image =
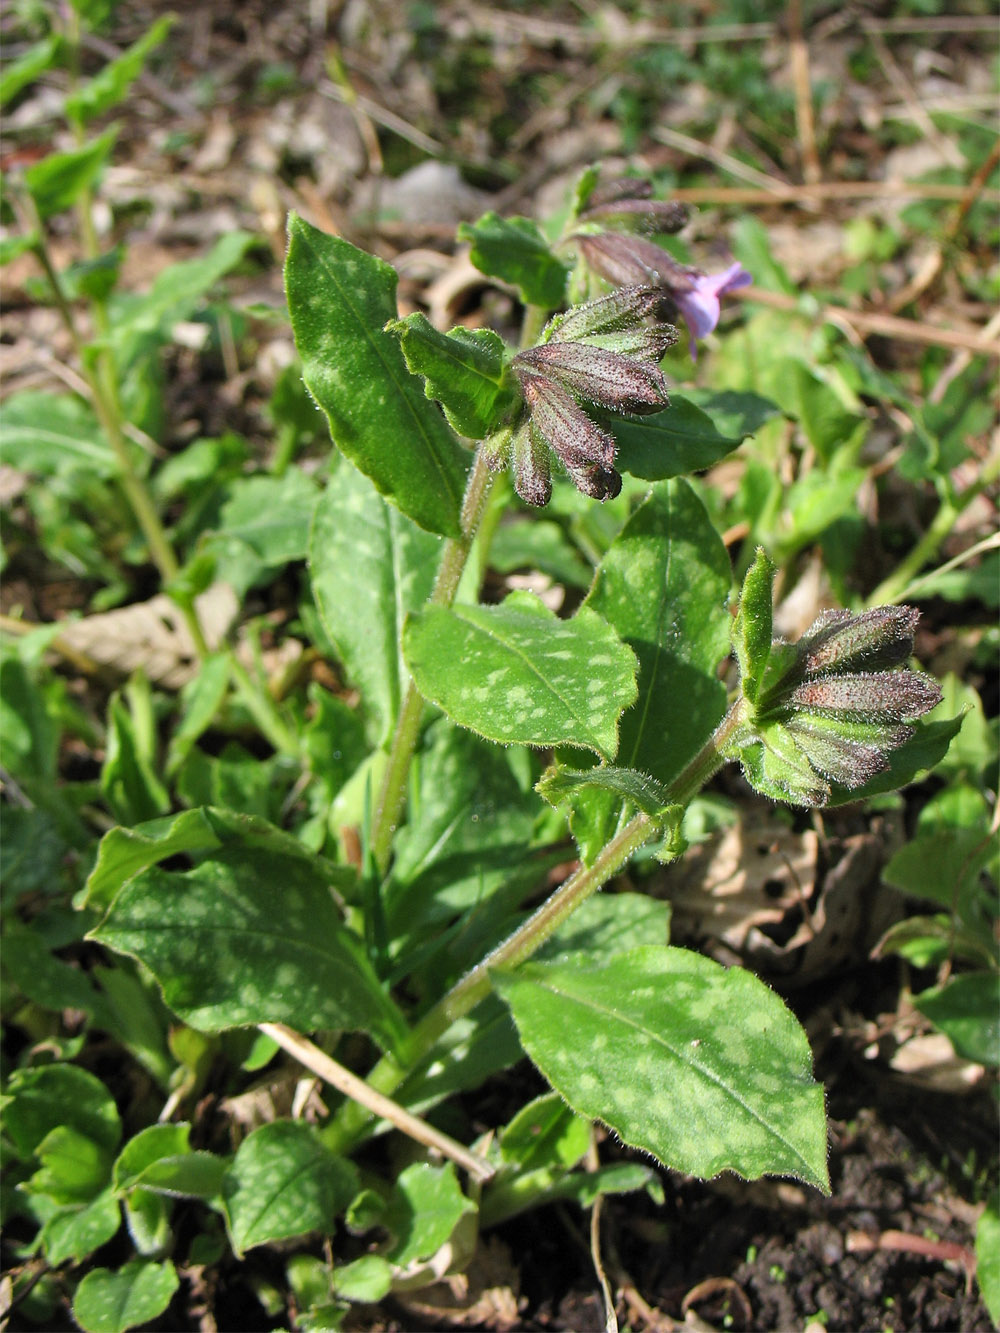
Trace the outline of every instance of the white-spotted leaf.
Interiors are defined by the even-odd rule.
[[[823,1088],[813,1080],[807,1036],[779,997],[749,973],[678,948],[645,946],[591,967],[529,963],[514,972],[494,974],[494,982],[512,1011],[524,1048],[552,1085],[578,1113],[608,1124],[626,1144],[648,1151],[670,1168],[708,1179],[727,1169],[751,1180],[766,1174],[791,1175],[828,1191]]]
[[[242,1142],[226,1175],[223,1188],[228,1226],[234,1251],[239,1255],[248,1248],[319,1230],[329,1234],[337,1214],[346,1208],[359,1186],[357,1172],[352,1164],[334,1155],[323,1145],[315,1128],[301,1121],[280,1120],[259,1127]]]
[[[330,1027],[370,1031],[383,1046],[391,1045],[400,1031],[395,1009],[376,978],[359,942],[345,927],[321,863],[256,846],[234,845],[218,848],[187,873],[169,872],[154,866],[137,874],[119,893],[103,922],[90,935],[114,950],[139,958],[159,980],[166,1003],[195,1029],[209,1031],[264,1022],[287,1022],[304,1031]]]
[[[309,562],[313,593],[324,625],[351,682],[361,690],[363,709],[374,721],[379,741],[385,741],[392,732],[399,706],[403,665],[398,645],[404,616],[427,600],[434,579],[440,552],[440,540],[419,528],[380,496],[371,481],[352,467],[342,466],[336,471],[317,507],[309,540]]]
[[[572,620],[560,620],[533,595],[514,593],[500,606],[431,607],[410,618],[404,630],[404,654],[421,694],[439,706],[454,721],[494,741],[542,746],[565,744],[588,748],[609,759],[617,749],[618,717],[636,698],[634,655],[600,616],[583,607]]]

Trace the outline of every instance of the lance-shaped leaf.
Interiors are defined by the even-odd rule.
[[[763,548],[758,546],[754,561],[744,578],[738,612],[732,628],[732,640],[739,666],[743,695],[752,702],[756,702],[771,650],[772,636],[772,586],[775,568]]]
[[[461,224],[457,232],[458,240],[470,242],[470,260],[480,271],[515,286],[525,303],[553,309],[563,304],[568,270],[564,264],[552,254],[548,243],[534,222],[520,217],[506,219],[489,211],[474,224]]]
[[[341,1028],[370,1031],[384,1047],[391,1046],[401,1030],[395,1009],[374,974],[360,944],[343,923],[321,863],[304,854],[293,856],[263,847],[234,845],[219,847],[189,872],[177,874],[154,866],[136,875],[119,893],[103,922],[90,935],[113,949],[140,959],[159,980],[166,1003],[193,1027],[206,1032],[263,1022],[287,1022],[302,1030]]]
[[[583,607],[571,621],[560,620],[532,595],[514,593],[501,606],[430,607],[408,620],[404,633],[404,654],[420,692],[458,723],[494,741],[542,746],[565,744],[589,748],[610,759],[616,751],[619,715],[636,699],[634,656],[599,615]]]
[[[24,175],[25,184],[43,221],[54,214],[71,207],[83,191],[97,180],[113,148],[117,134],[117,126],[111,126],[99,137],[79,148],[64,152],[51,154],[27,169]]]
[[[707,412],[684,396],[671,392],[669,408],[637,419],[601,418],[614,433],[618,446],[617,467],[622,471],[650,481],[662,480],[706,469],[734,450],[753,431],[738,427],[731,435],[719,429]],[[734,420],[724,418],[724,426],[732,431]]]
[[[469,458],[434,405],[423,394],[419,382],[409,374],[397,339],[384,328],[397,314],[395,302],[397,275],[389,265],[340,239],[327,235],[294,216],[290,222],[285,278],[291,320],[307,386],[327,416],[332,438],[340,450],[395,504],[425,529],[456,536]]]
[[[317,507],[309,539],[309,565],[313,592],[324,627],[352,683],[360,689],[364,711],[373,720],[380,744],[390,736],[399,709],[403,668],[399,644],[404,616],[425,602],[431,590],[439,558],[440,542],[397,511],[379,495],[370,481],[355,469],[344,466],[336,471]]]
[[[449,422],[459,433],[473,439],[482,439],[497,427],[516,405],[519,398],[516,385],[506,371],[503,342],[493,330],[456,328],[445,334],[435,329],[421,312],[387,324],[387,330],[399,337],[407,365],[411,372],[424,378],[426,396],[440,403]]]
[[[729,1169],[750,1180],[765,1174],[791,1175],[828,1192],[823,1088],[813,1080],[807,1036],[778,996],[745,970],[725,967],[687,950],[646,945],[592,966],[527,963],[514,972],[494,974],[494,983],[511,1008],[524,1048],[552,1085],[578,1113],[608,1124],[625,1143],[649,1152],[670,1168],[707,1178]]]

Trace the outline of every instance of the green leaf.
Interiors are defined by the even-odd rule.
[[[337,1294],[345,1299],[360,1302],[378,1302],[392,1289],[393,1266],[379,1255],[369,1254],[362,1256],[353,1262],[336,1268],[333,1275],[334,1287]]]
[[[706,469],[736,449],[751,431],[738,424],[734,414],[723,418],[724,426],[737,431],[731,435],[722,433],[708,413],[691,401],[671,391],[669,408],[647,416],[623,418],[609,414],[599,414],[603,423],[613,434],[618,444],[617,466],[619,470],[647,480],[659,481]]]
[[[230,666],[228,652],[209,653],[200,660],[198,673],[181,689],[179,700],[180,717],[171,734],[166,764],[167,777],[173,777],[196,741],[214,721],[225,700],[230,680]]]
[[[593,568],[587,563],[559,524],[552,520],[516,518],[502,523],[495,532],[489,546],[489,565],[500,573],[508,573],[521,568],[533,569],[549,576],[556,581],[585,591],[589,588],[593,575]]]
[[[1000,1324],[1000,1196],[995,1191],[987,1201],[985,1209],[980,1217],[976,1233],[977,1279],[981,1294],[993,1321]]]
[[[85,1333],[120,1333],[155,1319],[166,1310],[179,1284],[177,1273],[172,1262],[155,1263],[144,1260],[133,1260],[116,1272],[102,1268],[95,1269],[85,1275],[77,1289],[73,1304],[73,1316]]]
[[[781,409],[775,402],[754,392],[726,390],[721,391],[704,388],[687,387],[684,394],[685,400],[697,407],[708,416],[719,434],[726,438],[743,440],[755,434],[765,424],[781,414]]]
[[[558,1200],[569,1200],[585,1210],[591,1208],[597,1199],[605,1195],[633,1192],[644,1189],[659,1203],[663,1203],[663,1192],[659,1176],[650,1168],[637,1163],[616,1163],[600,1167],[595,1171],[578,1171],[554,1181],[537,1201],[546,1203]]]
[[[795,286],[784,269],[773,257],[767,228],[756,218],[748,214],[740,218],[733,229],[732,246],[734,255],[754,277],[755,284],[763,288],[793,295],[797,292]]]
[[[99,908],[109,906],[122,886],[138,872],[173,855],[213,849],[221,845],[223,840],[212,813],[205,809],[194,809],[176,815],[150,821],[136,828],[112,828],[101,841],[95,865],[74,906],[91,906]]]
[[[228,497],[222,505],[217,530],[205,537],[204,549],[215,556],[215,579],[232,585],[240,595],[285,564],[305,559],[308,551],[308,535],[320,494],[313,481],[298,469],[290,469],[281,477],[259,476],[239,478],[228,484]]]
[[[796,356],[782,359],[774,368],[774,374],[782,384],[785,392],[785,405],[798,419],[807,439],[824,461],[829,461],[838,448],[849,441],[864,419],[848,408],[832,386],[813,369]]]
[[[147,293],[139,294],[130,293],[117,296],[110,307],[112,339],[121,347],[134,351],[137,341],[148,335],[156,335],[156,340],[168,337],[173,325],[189,317],[216,283],[240,263],[248,250],[258,242],[252,233],[236,230],[224,234],[206,254],[170,265],[159,273]]]
[[[397,836],[391,882],[382,890],[390,936],[425,934],[428,923],[490,898],[505,878],[526,859],[538,806],[519,786],[506,751],[440,719],[428,731],[428,745],[419,756],[411,789],[412,815]]]
[[[0,660],[0,723],[2,727],[4,764],[11,773],[20,778],[38,778],[50,783],[55,781],[59,741],[59,726],[45,689],[35,678],[34,674],[19,658],[5,653]]]
[[[377,721],[377,740],[383,744],[392,733],[399,708],[405,671],[399,643],[405,616],[426,601],[433,585],[440,549],[440,541],[417,526],[387,503],[368,479],[352,467],[337,468],[318,504],[309,538],[309,564],[313,593],[324,627],[352,683],[360,689],[364,710]]]
[[[72,1008],[92,1016],[98,1027],[106,1028],[111,1017],[105,999],[93,985],[88,973],[61,960],[53,955],[39,934],[12,915],[4,925],[4,978],[6,983],[14,985],[32,1002],[57,1013]]]
[[[4,1132],[21,1160],[28,1161],[51,1131],[61,1126],[71,1128],[109,1152],[116,1150],[121,1134],[121,1123],[115,1102],[101,1081],[85,1070],[74,1065],[61,1063],[14,1071],[10,1078],[2,1118]]]
[[[732,582],[728,555],[699,498],[685,481],[659,483],[630,518],[603,558],[585,606],[599,613],[635,652],[639,662],[639,705],[623,716],[618,757],[621,767],[638,770],[668,784],[707,740],[725,710],[726,691],[716,672],[729,650],[730,617],[725,606]]]
[[[103,478],[115,477],[119,470],[117,461],[91,409],[82,400],[66,395],[27,390],[13,395],[4,402],[1,417],[3,432],[4,459],[7,464],[36,475],[57,475],[79,471]]]
[[[554,1166],[569,1169],[576,1165],[587,1152],[590,1142],[590,1123],[571,1110],[557,1093],[553,1092],[536,1098],[520,1110],[501,1133],[499,1142],[500,1156],[505,1163],[515,1164],[520,1170],[525,1171]]]
[[[512,973],[494,975],[495,984],[512,1010],[525,1049],[553,1086],[579,1114],[605,1122],[629,1145],[649,1152],[670,1168],[707,1178],[729,1169],[750,1180],[767,1173],[796,1176],[827,1193],[826,1128],[822,1088],[811,1079],[807,1037],[780,999],[751,974],[676,948],[651,946],[634,950],[589,968],[528,963]]]
[[[661,817],[668,811],[676,812],[678,819],[682,811],[681,807],[671,805],[665,788],[648,775],[635,770],[601,765],[581,771],[555,765],[547,770],[535,788],[549,804],[557,805],[573,796],[580,788],[593,787],[612,792],[628,800],[638,809],[654,817]]]
[[[118,694],[112,697],[109,707],[105,760],[101,772],[101,792],[116,815],[123,823],[132,824],[149,820],[166,813],[170,806],[170,796],[154,769],[154,757],[147,753],[133,715]]]
[[[432,1257],[451,1237],[464,1215],[475,1211],[475,1205],[463,1195],[457,1180],[453,1163],[438,1167],[425,1163],[415,1163],[404,1170],[399,1176],[381,1222],[395,1239],[386,1256],[399,1268]]]
[[[331,1232],[336,1216],[347,1206],[359,1186],[356,1168],[325,1149],[314,1128],[300,1121],[281,1120],[259,1127],[242,1142],[224,1180],[224,1194],[228,1229],[234,1250],[239,1257],[246,1249],[314,1231]]]
[[[109,1178],[111,1159],[107,1149],[87,1136],[66,1125],[60,1125],[51,1129],[36,1149],[36,1155],[41,1165],[24,1187],[28,1192],[47,1195],[59,1204],[78,1204],[90,1201],[102,1191]]]
[[[229,1165],[226,1160],[210,1152],[191,1150],[189,1144],[190,1124],[154,1124],[136,1134],[125,1146],[114,1165],[112,1179],[116,1194],[125,1195],[137,1190],[173,1196],[194,1197],[209,1200],[221,1195],[224,1177]]]
[[[142,871],[121,889],[102,924],[89,934],[111,948],[138,958],[157,976],[167,1004],[196,1030],[208,1031],[263,1022],[287,1022],[304,1031],[324,1027],[371,1031],[384,1047],[392,1044],[400,1031],[394,1007],[381,988],[357,940],[342,923],[323,864],[301,850],[298,856],[249,844],[218,847],[188,873],[167,872],[157,867]]]
[[[551,253],[548,243],[534,222],[526,218],[502,218],[491,210],[473,224],[459,224],[457,239],[470,243],[470,260],[481,272],[514,286],[526,304],[555,310],[564,303],[568,268]]]
[[[618,716],[635,700],[634,657],[599,615],[583,607],[571,621],[561,621],[533,595],[513,593],[499,606],[429,607],[410,618],[404,629],[404,653],[420,693],[441,707],[452,720],[495,741],[543,746],[561,744],[581,746],[611,758],[617,748]]]
[[[36,233],[25,235],[13,235],[0,238],[0,268],[12,262],[21,255],[33,249],[37,243],[38,237]]]
[[[60,50],[61,38],[55,34],[50,35],[29,47],[22,55],[5,67],[0,75],[0,107],[5,106],[25,87],[52,66]]]
[[[156,1257],[166,1252],[173,1244],[173,1235],[170,1224],[170,1207],[165,1198],[142,1189],[135,1189],[123,1201],[123,1210],[128,1232],[139,1255],[146,1257]]]
[[[740,682],[743,695],[752,703],[757,701],[766,666],[771,653],[772,635],[772,589],[775,567],[762,547],[758,547],[753,564],[748,569],[742,586],[738,612],[732,628],[732,644],[740,667]]]
[[[534,961],[549,963],[566,963],[570,961],[591,964],[649,943],[666,945],[669,941],[670,903],[643,894],[631,893],[610,893],[606,891],[585,899],[534,955]]]
[[[421,312],[387,324],[387,330],[398,337],[410,372],[425,379],[425,396],[440,403],[449,422],[458,433],[473,439],[482,439],[509,415],[520,399],[517,389],[507,372],[503,342],[493,330],[456,328],[445,334],[435,329]]]
[[[995,972],[983,971],[956,975],[943,985],[920,993],[914,999],[915,1006],[942,1031],[946,1034],[959,1056],[993,1067],[1000,1065],[1000,979]]]
[[[24,174],[25,183],[42,220],[71,207],[83,192],[96,182],[113,148],[118,130],[117,126],[111,126],[101,136],[80,148],[50,155],[27,169]]]
[[[332,438],[339,449],[375,483],[376,488],[423,528],[449,536],[458,536],[468,457],[437,410],[424,396],[417,381],[409,374],[397,339],[384,326],[396,318],[395,295],[397,275],[388,264],[291,216],[285,278],[291,320],[307,386],[327,416]]]
[[[118,57],[105,65],[95,77],[68,95],[65,104],[65,113],[70,120],[82,125],[94,118],[104,114],[123,100],[136,77],[142,72],[148,55],[163,41],[175,20],[175,15],[168,14],[160,17],[147,32]]]
[[[82,1206],[62,1207],[48,1217],[39,1236],[39,1241],[49,1263],[55,1267],[70,1260],[79,1263],[115,1236],[121,1225],[121,1211],[117,1197],[108,1189]]]
[[[143,1174],[151,1165],[162,1157],[173,1156],[192,1152],[189,1145],[190,1123],[164,1123],[149,1126],[132,1137],[125,1145],[114,1164],[113,1171],[113,1185],[117,1192],[124,1192],[141,1183]]]

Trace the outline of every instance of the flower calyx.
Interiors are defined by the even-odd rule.
[[[739,722],[726,741],[725,758],[738,759],[751,786],[774,799],[815,807],[829,803],[836,786],[852,792],[890,768],[890,754],[913,736],[912,723],[940,703],[942,693],[934,680],[905,666],[911,655],[919,611],[905,606],[876,607],[856,615],[844,610],[824,611],[796,644],[771,639],[771,590],[774,568],[761,549],[746,576],[732,636],[740,670]]]
[[[633,285],[554,317],[547,325],[538,344],[515,355],[510,367],[522,391],[522,408],[515,422],[494,436],[484,452],[495,471],[511,464],[516,493],[530,505],[543,506],[551,497],[551,455],[555,454],[581,493],[603,501],[620,493],[622,479],[614,466],[617,448],[613,433],[593,418],[584,407],[639,415],[661,411],[669,405],[666,383],[657,362],[676,337],[676,330],[659,319],[662,298],[657,291]]]

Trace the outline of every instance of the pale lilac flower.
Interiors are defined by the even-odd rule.
[[[752,283],[752,276],[737,262],[723,272],[709,275],[699,274],[694,277],[689,290],[674,288],[671,294],[690,332],[692,358],[696,359],[696,344],[715,328],[720,318],[720,297],[729,292],[744,288]]]

